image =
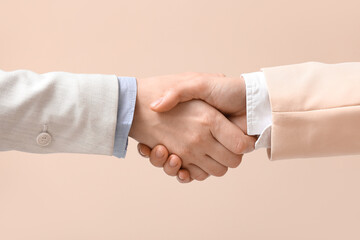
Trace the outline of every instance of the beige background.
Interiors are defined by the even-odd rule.
[[[17,239],[88,239],[272,239],[360,239],[360,203],[360,156],[269,162],[264,150],[248,154],[239,169],[232,169],[224,178],[211,178],[204,182],[181,185],[173,178],[166,176],[161,169],[153,168],[147,160],[138,156],[135,142],[131,140],[126,160],[105,156],[63,154],[39,155],[12,151],[0,153],[0,239],[8,240]],[[140,77],[187,71],[218,72],[236,76],[243,72],[255,71],[262,67],[313,61],[332,63],[347,61],[360,61],[360,21],[358,0],[302,0],[295,1],[223,0],[219,1],[203,0],[154,0],[150,1],[92,0],[0,0],[0,68],[4,70],[29,69],[39,72],[60,71],[91,73],[105,73]]]

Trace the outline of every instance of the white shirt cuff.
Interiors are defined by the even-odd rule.
[[[245,79],[246,90],[247,119],[247,134],[250,135],[260,135],[260,136],[255,144],[255,149],[262,148],[269,148],[271,145],[271,132],[272,118],[271,109],[267,86],[265,76],[263,72],[255,72],[251,73],[240,74]]]
[[[262,148],[270,148],[271,146],[271,125],[268,125],[263,131],[255,143],[255,150]]]

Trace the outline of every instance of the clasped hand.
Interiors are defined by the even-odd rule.
[[[194,179],[200,181],[205,180],[209,175],[218,176],[223,176],[229,168],[235,168],[241,163],[243,154],[254,150],[256,137],[246,135],[246,90],[243,78],[230,78],[220,74],[188,73],[183,74],[137,79],[138,91],[133,122],[129,135],[140,143],[138,147],[140,154],[149,158],[153,166],[162,167],[168,175],[177,176],[179,181],[183,183],[189,182]]]

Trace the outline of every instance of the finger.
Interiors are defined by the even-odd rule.
[[[209,174],[203,170],[199,167],[193,164],[190,164],[186,166],[186,169],[188,169],[191,178],[200,181],[202,181],[209,177]]]
[[[190,172],[186,169],[180,169],[177,175],[177,180],[181,183],[188,183],[194,180],[190,178]]]
[[[238,167],[240,164],[242,160],[242,154],[239,155],[234,153],[230,151],[221,144],[215,139],[211,139],[209,145],[212,147],[208,149],[208,153],[207,154],[213,159],[219,163],[227,167],[234,168]]]
[[[244,148],[244,153],[248,153],[249,152],[254,151],[255,147],[255,142],[256,144],[257,138],[253,136],[251,136],[245,135],[244,140],[245,145]]]
[[[177,155],[173,154],[172,154],[167,160],[164,165],[164,167],[163,169],[167,175],[171,176],[175,176],[177,175],[179,170],[180,170],[182,164],[182,160]]]
[[[169,154],[167,149],[165,146],[161,145],[156,145],[151,152],[150,156],[150,160],[151,164],[157,167],[163,167],[167,159]]]
[[[255,142],[257,141],[257,137],[247,135],[247,123],[246,114],[245,116],[238,117],[240,116],[232,116],[228,117],[229,120],[239,127],[243,132],[245,136],[244,139],[245,144],[245,149],[244,153],[247,153],[253,151],[255,148]]]
[[[185,93],[188,94],[192,94],[194,90],[189,90],[187,93],[185,88],[181,86],[177,86],[177,87],[167,91],[162,98],[159,99],[151,103],[150,107],[153,111],[160,112],[165,112],[170,110],[174,108],[178,103],[191,100],[194,99],[189,95],[185,95]]]
[[[226,116],[227,118],[241,129],[246,136],[247,134],[247,117],[245,113],[244,115],[238,116],[234,115],[236,116],[230,115],[231,116]]]
[[[214,159],[207,155],[205,155],[200,159],[198,160],[201,160],[197,162],[197,166],[210,175],[217,176],[222,176],[226,173],[228,168],[225,166],[214,160]]]
[[[211,77],[206,78],[204,76],[197,78],[192,81],[187,81],[181,82],[165,93],[162,98],[159,99],[150,104],[150,108],[154,111],[159,112],[165,112],[170,110],[175,107],[178,103],[187,101],[195,99],[204,99],[208,95],[211,88],[211,81],[206,79],[211,79]]]
[[[185,74],[184,78],[186,79],[184,81],[180,81],[177,85],[173,86],[172,89],[168,89],[162,97],[156,100],[150,104],[150,108],[154,111],[159,112],[165,112],[170,110],[175,107],[178,103],[187,101],[195,99],[199,99],[203,100],[207,102],[211,105],[214,105],[215,103],[211,98],[207,99],[216,85],[216,83],[226,78],[225,74],[219,73],[214,74],[210,73],[198,73],[195,76],[194,73],[190,73],[190,77]]]
[[[224,176],[228,170],[228,167],[225,166],[221,164],[208,155],[206,155],[205,158],[206,164],[204,165],[199,165],[199,167],[200,167],[209,174],[214,176],[219,177]]]
[[[214,120],[210,126],[210,130],[215,139],[222,144],[222,145],[235,154],[242,154],[248,151],[255,144],[254,137],[250,137],[245,135],[240,128],[233,123],[228,120],[224,115],[218,113],[214,118]]]
[[[150,156],[151,148],[144,144],[140,143],[138,143],[137,147],[139,154],[143,157],[149,158],[148,157]]]

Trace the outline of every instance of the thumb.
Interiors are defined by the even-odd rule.
[[[177,84],[166,92],[162,97],[150,104],[150,108],[154,111],[159,112],[165,112],[170,110],[176,106],[177,104],[195,99],[199,99],[203,100],[207,102],[211,105],[214,103],[208,100],[207,97],[211,92],[212,87],[215,80],[223,79],[225,75],[221,74],[204,74],[200,77],[196,78],[181,82],[181,83]]]
[[[202,79],[191,82],[186,82],[179,84],[168,90],[165,93],[162,97],[150,104],[150,108],[154,111],[159,112],[165,112],[170,110],[176,106],[177,104],[195,99],[200,99],[204,100],[209,88],[209,82]]]
[[[181,99],[180,96],[180,95],[177,90],[170,90],[162,97],[158,99],[150,104],[150,108],[154,111],[159,112],[165,112],[170,110],[174,108],[178,103],[182,101],[186,101],[185,99]],[[192,99],[187,99],[190,100]]]

